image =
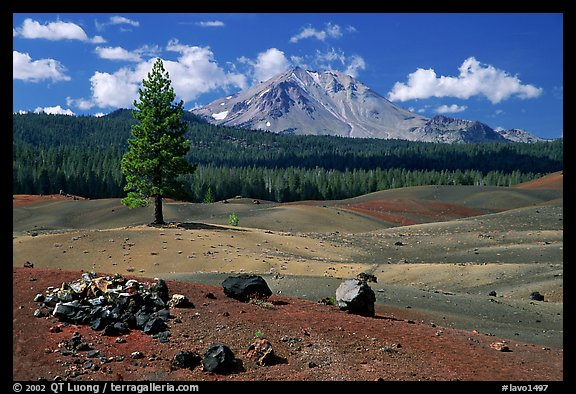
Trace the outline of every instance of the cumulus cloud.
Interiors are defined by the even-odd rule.
[[[201,94],[220,89],[226,89],[230,87],[236,87],[242,89],[247,87],[246,77],[242,74],[234,72],[227,72],[215,61],[213,52],[208,47],[204,47],[181,45],[176,39],[168,43],[167,50],[178,52],[180,55],[177,62],[169,61],[165,61],[165,66],[170,75],[174,85],[174,89],[184,101],[188,101],[196,99]]]
[[[456,113],[465,111],[467,108],[467,106],[459,106],[455,104],[453,104],[449,106],[444,104],[440,106],[435,109],[435,112],[440,114],[451,113]]]
[[[21,53],[17,51],[13,51],[13,79],[33,82],[37,82],[48,79],[53,82],[62,81],[69,81],[71,78],[65,74],[66,69],[59,61],[52,59],[45,59],[33,60],[28,53]]]
[[[340,26],[336,24],[327,23],[324,29],[318,30],[309,25],[309,26],[301,29],[300,33],[297,34],[291,37],[289,41],[295,43],[303,39],[314,38],[321,41],[324,41],[328,38],[338,38],[343,35],[342,30]],[[355,31],[355,28],[351,26],[347,26],[347,31],[351,32]]]
[[[240,63],[248,65],[250,69],[247,73],[252,77],[253,83],[263,82],[287,70],[292,64],[285,55],[283,51],[281,51],[276,48],[271,48],[258,54],[255,60],[243,56],[237,59]]]
[[[101,58],[111,60],[133,61],[136,62],[142,60],[140,54],[133,52],[128,51],[121,47],[95,47],[95,53]]]
[[[42,113],[54,115],[69,115],[73,116],[76,115],[74,112],[69,109],[64,109],[59,105],[52,107],[38,107],[33,111],[37,114]]]
[[[265,81],[285,71],[290,67],[290,63],[283,52],[275,48],[271,48],[263,52],[259,53],[255,62],[253,62],[253,73],[255,81]]]
[[[21,27],[13,28],[13,37],[20,37],[28,39],[45,39],[53,41],[64,40],[76,40],[93,43],[102,43],[106,41],[100,36],[89,37],[83,29],[78,25],[74,23],[59,21],[42,24],[40,22],[27,18],[23,22]]]
[[[171,40],[166,47],[166,50],[180,54],[176,61],[170,60],[163,60],[164,66],[169,75],[178,100],[186,102],[194,100],[202,94],[221,89],[227,89],[231,87],[242,89],[247,87],[246,76],[233,72],[227,72],[217,63],[211,50],[207,47],[190,46],[181,44],[176,40]],[[132,107],[134,100],[138,100],[138,90],[152,68],[155,58],[151,58],[145,61],[140,61],[132,67],[123,67],[112,73],[96,71],[90,79],[92,93],[90,99],[80,98],[81,99],[67,98],[68,103],[82,109],[88,109],[93,107],[106,108],[110,107],[117,108]]]
[[[90,79],[92,95],[90,100],[81,99],[71,100],[80,108],[87,109],[95,106],[101,108],[111,107],[118,108],[132,107],[134,100],[138,98],[138,89],[142,81],[146,76],[148,71],[151,70],[151,64],[146,71],[147,63],[139,63],[136,69],[124,67],[113,73],[102,72],[96,71]]]
[[[225,26],[224,22],[217,20],[213,21],[201,21],[196,23],[197,26],[204,27],[223,27]]]
[[[95,47],[95,53],[101,58],[109,60],[127,61],[138,62],[143,60],[142,57],[145,56],[156,56],[160,51],[157,46],[144,46],[133,51],[129,51],[121,47]]]
[[[418,68],[415,72],[409,74],[407,83],[396,82],[388,95],[388,99],[392,101],[405,101],[413,99],[423,99],[433,97],[455,97],[461,99],[467,99],[474,96],[485,96],[491,103],[496,104],[513,96],[523,99],[538,97],[544,89],[528,84],[523,84],[517,76],[513,76],[504,71],[489,65],[482,64],[472,56],[463,62],[459,69],[458,77],[444,76],[438,77],[434,70]]]

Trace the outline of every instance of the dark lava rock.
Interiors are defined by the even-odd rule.
[[[127,280],[120,275],[97,277],[95,273],[82,273],[80,279],[67,283],[62,283],[61,287],[47,292],[43,295],[36,295],[34,301],[41,303],[42,307],[48,308],[60,321],[91,326],[95,330],[104,330],[104,335],[116,335],[128,333],[130,328],[135,329],[140,329],[151,335],[167,329],[166,322],[170,315],[167,304],[168,300],[168,288],[165,281],[158,279],[152,284],[141,283],[133,279]]]
[[[251,298],[266,299],[273,294],[265,281],[261,276],[248,274],[242,274],[237,276],[230,276],[222,282],[224,293],[229,297],[245,302],[249,301]]]
[[[531,300],[540,301],[544,301],[544,296],[539,293],[540,292],[535,291],[530,294],[530,298]]]
[[[172,366],[176,368],[193,368],[197,365],[199,365],[202,359],[199,355],[193,352],[187,351],[179,351],[174,357],[172,362]]]
[[[235,357],[233,353],[228,346],[221,344],[213,344],[205,351],[203,359],[203,366],[206,371],[224,374],[230,372],[234,365]]]
[[[159,317],[152,317],[145,324],[143,329],[144,333],[151,335],[156,334],[158,333],[166,330],[166,326],[165,321],[163,318]]]
[[[370,282],[377,283],[377,278],[375,275],[362,272],[356,276],[357,279],[362,280],[366,282]]]

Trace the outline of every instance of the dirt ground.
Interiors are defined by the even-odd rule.
[[[55,317],[33,317],[38,304],[33,301],[36,294],[45,292],[48,287],[78,279],[82,272],[39,268],[13,268],[13,380],[34,381],[44,379],[139,381],[146,380],[189,380],[193,381],[232,380],[262,381],[266,380],[345,381],[561,381],[563,377],[563,350],[420,322],[406,310],[388,307],[378,307],[375,317],[364,317],[341,311],[335,306],[294,298],[273,295],[263,304],[241,302],[225,296],[221,287],[185,282],[167,281],[170,294],[184,294],[194,303],[194,308],[172,308],[169,322],[170,342],[164,343],[136,330],[122,336],[126,342],[116,343],[116,337],[105,336],[87,326],[61,325]],[[174,356],[179,350],[188,350],[201,355],[213,343],[225,343],[234,353],[237,360],[233,372],[223,375],[204,371],[202,365],[184,369],[171,367]],[[269,340],[276,356],[272,365],[260,366],[247,357],[247,351],[258,332]],[[61,343],[79,332],[90,349],[63,356]],[[510,351],[504,352],[494,348],[498,342],[504,343]],[[130,355],[138,350],[145,358],[135,360]],[[90,357],[88,350],[97,350],[100,355]],[[60,327],[61,332],[53,332],[55,327]]]
[[[436,381],[563,381],[563,181],[561,173],[513,188],[463,187],[423,187],[384,191],[348,200],[283,204],[240,199],[210,204],[165,203],[166,227],[149,226],[151,207],[131,211],[115,200],[78,200],[47,196],[13,196],[13,376],[15,380],[55,379],[96,380],[151,380]],[[196,308],[171,310],[170,342],[164,344],[136,330],[125,336],[126,343],[118,344],[88,327],[64,326],[57,334],[49,331],[59,323],[52,318],[34,318],[34,296],[48,288],[79,277],[81,270],[143,279],[161,277],[169,281],[170,292],[188,295]],[[376,318],[351,315],[317,301],[332,296],[342,279],[353,277],[362,271],[376,275],[379,282],[371,284],[376,294]],[[225,375],[204,372],[201,366],[184,370],[169,367],[177,350],[188,349],[201,354],[212,341],[228,344],[238,358],[235,372]],[[263,275],[273,292],[270,305],[243,304],[224,296],[220,283],[225,277],[245,272]],[[77,331],[112,362],[100,357],[85,369],[86,354],[62,356],[57,345]],[[258,367],[245,354],[257,332],[265,334],[278,356],[274,365]],[[229,226],[226,219],[231,212],[239,214],[239,226]],[[538,290],[546,300],[533,301],[529,294]],[[129,354],[140,350],[146,358],[133,361]],[[507,344],[509,352],[494,350],[498,342]]]

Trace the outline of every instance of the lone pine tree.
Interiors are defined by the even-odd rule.
[[[138,121],[131,129],[131,136],[128,140],[129,146],[121,161],[121,169],[126,178],[126,185],[123,189],[128,192],[127,197],[122,199],[122,203],[130,208],[147,206],[150,202],[150,198],[154,198],[154,224],[164,224],[162,208],[162,197],[178,196],[183,193],[183,184],[178,176],[195,172],[195,166],[190,165],[184,158],[190,147],[190,141],[184,137],[187,130],[187,124],[182,121],[183,107],[183,101],[174,104],[175,95],[168,72],[165,71],[162,60],[158,58],[155,62],[151,71],[143,81],[143,88],[138,89],[140,101],[134,100],[133,117]]]

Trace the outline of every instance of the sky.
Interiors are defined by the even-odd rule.
[[[119,108],[132,108],[142,82],[150,71],[156,58],[162,58],[178,100],[183,100],[185,109],[190,110],[252,86],[295,66],[317,71],[336,70],[349,74],[395,104],[430,118],[439,114],[462,119],[481,121],[495,129],[523,129],[537,136],[550,139],[563,137],[563,13],[346,13],[13,13],[13,113],[42,112],[57,114],[102,116]]]

